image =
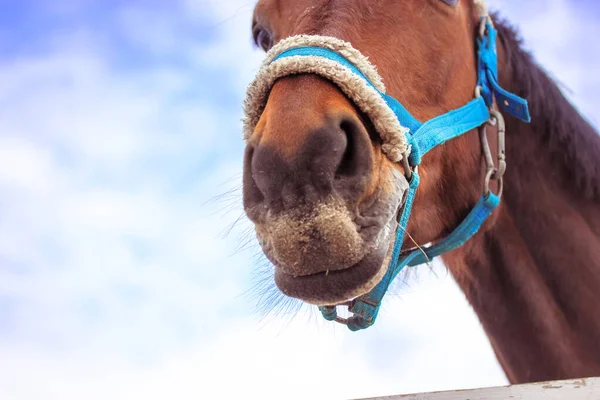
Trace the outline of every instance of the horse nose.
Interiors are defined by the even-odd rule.
[[[268,145],[249,146],[246,151],[246,164],[245,173],[250,175],[245,179],[248,183],[244,188],[246,206],[250,207],[263,202],[269,210],[276,213],[323,200],[335,193],[347,201],[352,201],[351,194],[358,194],[366,183],[365,177],[370,169],[372,161],[370,157],[371,151],[365,146],[363,128],[355,118],[345,117],[340,121],[330,120],[324,121],[323,126],[306,133],[302,144],[291,154],[282,154],[275,147]],[[287,134],[292,133],[286,129]]]
[[[248,144],[245,157],[244,178],[244,199],[246,210],[260,205],[274,213],[278,213],[323,200],[333,195],[338,196],[347,203],[356,202],[365,188],[373,163],[372,144],[366,127],[358,113],[348,99],[335,87],[328,82],[312,77],[304,77],[280,82],[274,87],[256,132],[257,140]]]

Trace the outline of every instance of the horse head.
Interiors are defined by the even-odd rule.
[[[398,217],[408,186],[402,165],[386,156],[385,145],[371,118],[334,83],[315,74],[297,74],[279,78],[270,89],[265,106],[248,136],[244,168],[244,207],[253,224],[265,254],[275,267],[275,282],[283,293],[317,305],[336,304],[368,292],[383,278],[391,256]],[[253,32],[256,43],[266,51],[285,38],[306,34],[333,37],[350,43],[375,65],[387,88],[387,93],[401,102],[417,120],[426,121],[457,108],[472,99],[477,80],[475,39],[479,28],[480,10],[471,2],[433,1],[298,1],[282,6],[279,1],[260,0],[254,12]],[[481,172],[478,136],[474,131],[431,151],[420,167],[421,180],[404,250],[440,239],[455,227],[481,193],[480,178]]]

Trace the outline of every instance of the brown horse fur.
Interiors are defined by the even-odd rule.
[[[511,383],[600,375],[600,137],[562,95],[557,86],[521,47],[514,30],[494,16],[499,33],[499,66],[501,85],[530,101],[533,122],[529,126],[507,116],[507,154],[509,162],[502,205],[479,233],[463,247],[442,257],[476,312]],[[381,272],[374,264],[383,262],[389,248],[378,242],[392,238],[381,234],[389,225],[392,206],[399,203],[397,177],[401,168],[387,160],[369,122],[333,84],[313,76],[282,78],[275,85],[254,134],[249,138],[244,169],[244,199],[247,213],[256,226],[263,249],[274,264],[277,284],[283,292],[301,298],[315,296],[326,302],[352,292]],[[298,33],[334,36],[350,42],[376,65],[391,95],[397,98],[421,121],[459,107],[472,98],[475,81],[475,42],[478,18],[471,2],[461,0],[456,8],[437,0],[311,0],[260,0],[255,11],[254,32],[268,31],[274,42]],[[443,238],[460,222],[481,195],[482,161],[477,132],[473,131],[426,154],[420,172],[422,179],[407,232],[421,245]],[[282,267],[265,244],[275,242],[268,234],[260,235],[295,210],[315,210],[329,202],[345,204],[347,210],[339,212],[354,222],[360,241],[375,252],[369,261],[329,273],[318,266],[328,264],[327,251],[317,252],[296,270],[311,273],[310,280],[297,280],[281,272]],[[302,230],[313,249],[332,245],[317,232]],[[334,256],[354,261],[354,252]],[[343,238],[333,247],[343,249]]]
[[[526,125],[508,118],[507,154],[510,158],[510,167],[507,173],[503,207],[494,226],[462,248],[444,258],[482,322],[500,362],[512,382],[518,382],[600,375],[600,139],[595,131],[577,112],[552,81],[521,47],[514,31],[505,24],[497,22],[503,52],[501,74],[501,81],[507,89],[527,98],[531,105],[533,125]]]

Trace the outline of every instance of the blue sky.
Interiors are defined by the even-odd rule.
[[[244,88],[256,72],[263,55],[250,45],[249,26],[253,1],[236,0],[124,1],[60,0],[0,0],[0,325],[0,398],[4,399],[211,398],[260,393],[265,398],[346,398],[502,384],[506,382],[474,315],[443,268],[422,269],[387,299],[376,327],[356,335],[317,319],[313,309],[306,307],[293,319],[285,313],[262,315],[250,290],[260,277],[255,244],[235,252],[250,225],[243,218],[225,238],[223,234],[241,214],[239,186],[243,148],[240,119]],[[490,4],[520,26],[528,48],[564,86],[567,94],[596,126],[600,121],[598,93],[600,89],[600,50],[599,8],[593,1],[539,0],[490,0]],[[350,382],[348,376],[364,377]]]

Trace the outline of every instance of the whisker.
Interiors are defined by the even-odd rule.
[[[214,216],[219,215],[223,217],[228,216],[231,212],[235,211],[239,211],[239,203],[235,203],[231,202],[233,203],[228,204],[221,208],[209,214],[210,216]]]
[[[243,172],[241,171],[237,173],[236,173],[229,178],[225,180],[225,181],[215,187],[220,187],[235,181],[237,181],[243,176]]]
[[[234,249],[234,251],[230,254],[227,256],[229,257],[233,256],[250,249],[250,248],[254,247],[255,243],[255,239],[254,235],[251,235],[251,231],[246,231],[243,236]]]
[[[221,201],[225,199],[230,199],[234,198],[239,199],[241,198],[240,194],[243,187],[243,184],[240,183],[234,187],[222,193],[216,195],[208,199],[201,203],[201,206],[205,206],[209,204],[213,204]]]
[[[235,219],[233,223],[232,223],[221,232],[219,236],[221,239],[225,239],[232,231],[239,222],[245,217],[245,216],[244,212]]]
[[[429,257],[425,251],[422,246],[419,245],[406,229],[405,229],[399,224],[398,223],[398,227],[403,230],[403,231],[405,234],[415,246],[419,249],[426,259],[427,261],[425,262],[429,263],[432,261]]]
[[[286,317],[290,317],[288,324],[296,318],[303,305],[300,300],[288,297],[281,293],[274,284],[273,277],[273,268],[270,262],[265,259],[264,262],[260,263],[254,273],[253,284],[243,295],[256,304],[255,312],[259,317],[259,323],[263,324],[268,317],[275,317],[279,318]]]

